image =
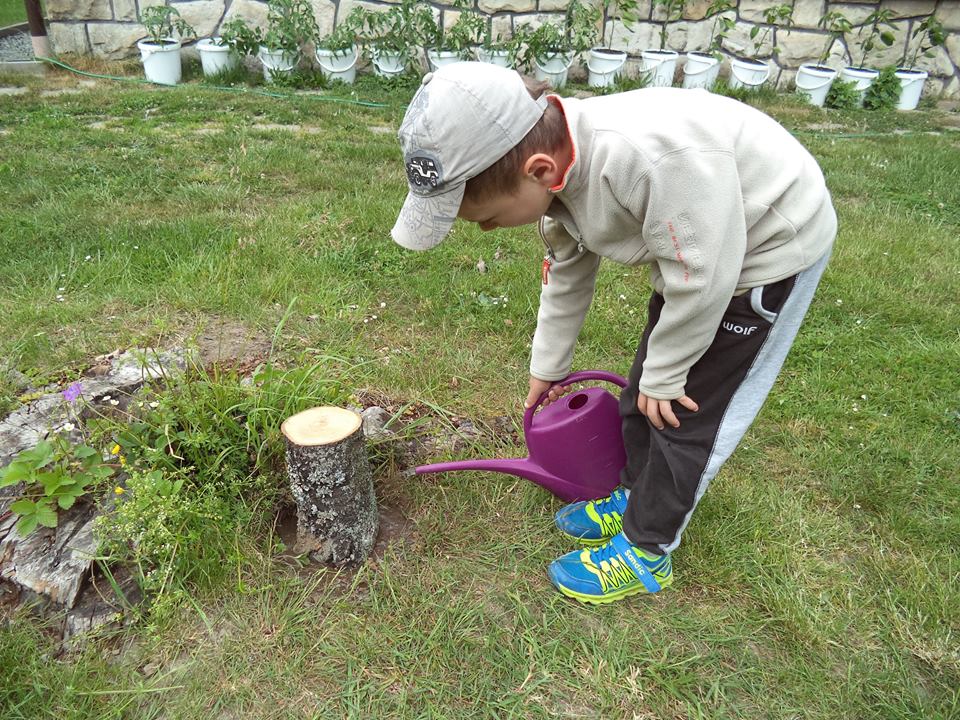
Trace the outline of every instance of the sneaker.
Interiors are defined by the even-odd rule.
[[[608,603],[618,599],[640,593],[655,593],[671,584],[673,579],[671,555],[656,555],[631,544],[621,532],[613,537],[607,544],[595,549],[586,548],[570,552],[551,563],[548,569],[550,580],[562,594],[580,601],[593,604]]]
[[[606,498],[598,500],[582,501],[570,504],[558,511],[555,516],[555,524],[562,533],[584,545],[591,546],[598,546],[608,542],[610,538],[622,532],[622,517],[626,509],[629,491],[618,487]]]

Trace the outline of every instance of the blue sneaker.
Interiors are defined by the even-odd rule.
[[[621,532],[613,537],[607,544],[595,549],[586,548],[570,552],[551,563],[548,569],[550,580],[562,594],[580,601],[593,604],[608,603],[621,598],[640,593],[655,593],[671,584],[673,579],[671,555],[655,555],[631,544]]]
[[[598,500],[582,501],[570,504],[558,511],[555,516],[555,524],[562,533],[586,546],[598,546],[608,542],[610,538],[622,532],[622,517],[626,509],[629,491],[618,487],[606,498]]]

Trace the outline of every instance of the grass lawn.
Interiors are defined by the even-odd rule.
[[[27,18],[25,6],[23,0],[0,0],[0,27],[26,22]]]
[[[701,503],[674,557],[675,587],[661,594],[602,607],[581,606],[554,593],[543,570],[566,547],[551,525],[560,502],[528,482],[477,473],[407,478],[387,459],[377,463],[377,497],[410,523],[406,535],[355,575],[284,562],[273,530],[275,503],[251,499],[248,528],[218,540],[223,572],[189,583],[165,616],[101,634],[76,653],[59,655],[40,621],[20,612],[0,628],[0,718],[77,718],[579,717],[628,718],[947,718],[960,716],[960,506],[957,489],[960,460],[960,134],[955,113],[839,114],[778,97],[763,106],[801,138],[822,164],[839,209],[840,231],[835,254],[798,341],[760,417]],[[115,347],[184,343],[216,319],[273,342],[275,361],[289,368],[318,363],[331,378],[398,408],[409,402],[480,421],[503,414],[518,418],[538,300],[541,248],[532,227],[485,234],[460,224],[438,250],[416,255],[393,245],[388,233],[406,191],[395,135],[410,88],[388,88],[369,78],[338,97],[382,101],[387,107],[367,107],[282,91],[275,97],[211,89],[196,82],[170,90],[101,80],[72,94],[45,96],[44,89],[77,86],[74,76],[58,73],[28,82],[29,93],[0,99],[0,361],[42,383],[70,381]],[[643,321],[648,285],[645,272],[607,263],[577,352],[576,367],[627,372]],[[461,455],[518,455],[523,448],[486,433]],[[0,385],[0,413],[18,402],[11,385]]]

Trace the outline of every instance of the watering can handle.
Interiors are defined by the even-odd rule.
[[[598,380],[607,381],[623,388],[627,386],[627,380],[621,376],[611,372],[596,370],[594,371],[581,371],[573,373],[561,380],[557,381],[554,385],[564,385],[587,380]],[[541,395],[535,404],[526,410],[523,419],[524,434],[526,436],[532,426],[533,416],[547,397],[549,390]]]

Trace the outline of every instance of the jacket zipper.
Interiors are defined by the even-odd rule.
[[[543,228],[543,217],[538,223],[538,231],[542,241],[546,247],[547,251],[543,259],[541,267],[541,279],[543,285],[548,285],[549,272],[556,257],[553,248],[547,240]],[[579,255],[586,251],[582,241],[582,234],[578,233],[577,249]]]

